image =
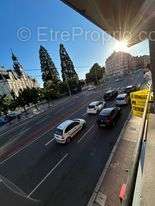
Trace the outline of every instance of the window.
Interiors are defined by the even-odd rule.
[[[69,132],[69,131],[75,127],[75,122],[72,123],[66,128],[65,133]]]

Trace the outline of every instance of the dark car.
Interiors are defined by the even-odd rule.
[[[137,91],[138,87],[137,89],[137,86],[133,85],[128,85],[130,86],[127,86],[124,90],[125,93],[129,94],[131,92]]]
[[[111,90],[107,91],[104,95],[104,100],[107,101],[112,100],[116,98],[118,94],[118,91],[114,90]]]
[[[20,114],[13,112],[15,113],[11,113],[7,115],[6,116],[5,118],[7,122],[10,122],[15,119],[19,119],[20,118]]]
[[[8,122],[4,119],[6,118],[0,117],[0,126],[2,126],[6,124]]]
[[[97,123],[99,127],[112,126],[114,126],[116,122],[120,115],[120,108],[118,107],[112,107],[104,109],[100,112],[100,113],[97,120]]]

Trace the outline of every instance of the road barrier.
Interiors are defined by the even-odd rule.
[[[143,113],[142,118],[142,122],[140,131],[137,143],[132,160],[131,167],[129,170],[129,174],[127,180],[126,187],[126,191],[125,198],[122,199],[122,206],[131,206],[132,204],[133,197],[135,186],[135,185],[137,174],[139,162],[141,151],[143,141],[143,137],[145,132],[145,127],[147,119],[149,108],[150,92],[149,92],[147,96],[147,97]]]

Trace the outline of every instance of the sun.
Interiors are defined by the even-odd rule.
[[[128,44],[127,40],[123,40],[121,41],[117,41],[114,47],[115,52],[116,51],[120,51],[127,52],[129,50],[128,45]]]

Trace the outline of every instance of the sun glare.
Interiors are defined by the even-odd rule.
[[[121,40],[123,41],[117,41],[114,47],[114,50],[117,51],[122,51],[127,52],[129,48],[128,47],[128,42],[125,40]]]

